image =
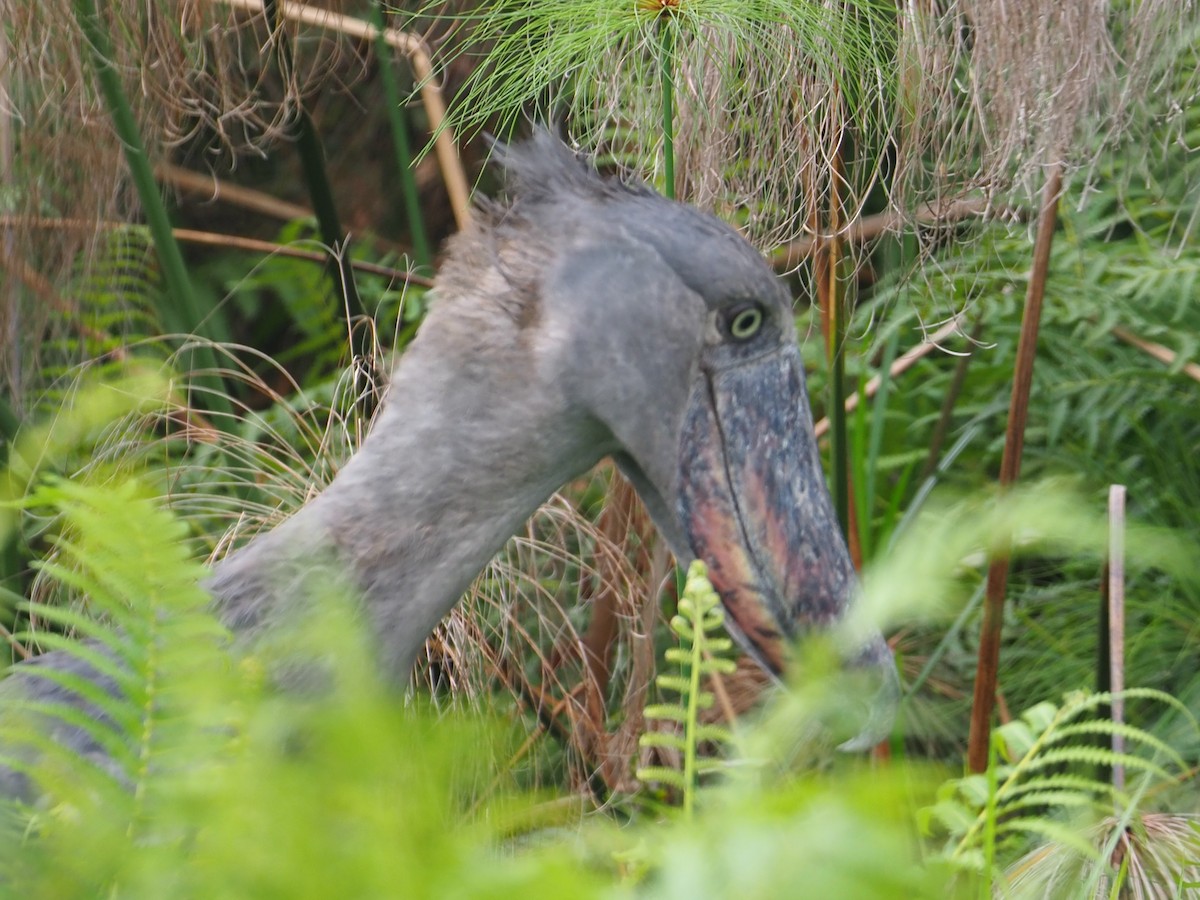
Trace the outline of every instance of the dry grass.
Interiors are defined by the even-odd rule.
[[[1107,863],[1087,865],[1076,852],[1057,844],[1049,844],[1031,852],[1008,869],[1010,896],[1056,898],[1065,896],[1105,898],[1117,896],[1131,900],[1162,900],[1191,896],[1200,888],[1200,816],[1192,814],[1160,813],[1141,813],[1130,820],[1107,818],[1090,831],[1089,840],[1101,854],[1108,853]],[[1085,885],[1092,887],[1086,894],[1082,892]],[[1117,872],[1122,873],[1118,886]]]
[[[85,56],[71,0],[0,0],[0,175],[2,212],[11,219],[0,233],[0,272],[22,269],[40,275],[46,287],[75,303],[69,285],[88,270],[104,221],[137,221],[139,210],[118,141]],[[163,161],[180,152],[198,153],[210,164],[233,166],[248,155],[262,156],[286,137],[287,123],[298,103],[312,104],[326,94],[343,92],[366,70],[354,44],[331,33],[307,33],[295,44],[295,64],[283,79],[267,69],[262,53],[273,39],[262,21],[206,0],[154,0],[150,3],[122,0],[104,4],[115,59],[151,161]],[[63,318],[17,288],[24,279],[0,278],[0,335],[6,340],[0,377],[19,401],[36,369],[41,337],[56,334]],[[23,228],[13,222],[49,216],[97,223],[96,230]]]
[[[630,790],[642,721],[641,714],[661,649],[654,643],[664,594],[674,593],[674,565],[630,485],[607,463],[551,497],[476,580],[462,601],[430,637],[413,677],[413,687],[439,704],[466,705],[517,718],[521,729],[532,728],[526,747],[505,765],[536,783],[545,779],[602,797]],[[197,412],[181,390],[164,409],[129,418],[108,429],[75,473],[78,477],[106,479],[142,472],[148,464],[159,479],[164,502],[187,521],[215,559],[260,532],[274,527],[327,485],[364,439],[370,425],[361,410],[379,408],[369,379],[348,370],[330,392],[307,393],[283,366],[250,348],[214,345],[225,365],[220,372],[237,406],[230,421],[217,421]],[[39,577],[31,592],[36,599],[54,602],[52,582]],[[384,366],[389,352],[376,340],[376,364]],[[584,497],[590,498],[591,516],[580,508]],[[61,398],[69,406],[72,390],[69,383]],[[744,708],[756,695],[748,694],[737,701]],[[137,356],[148,348],[137,344],[128,351]]]
[[[1200,89],[1200,77],[1185,50],[1200,30],[1200,11],[1182,0],[1162,0],[1114,7],[1096,0],[1005,2],[998,0],[914,0],[874,19],[832,0],[818,5],[829,33],[802,34],[789,23],[742,23],[723,10],[678,47],[677,107],[680,196],[738,223],[764,249],[855,228],[867,200],[891,213],[889,232],[911,229],[930,249],[954,233],[955,222],[938,211],[981,200],[988,216],[1034,202],[1046,165],[1062,161],[1066,178],[1138,178],[1138,160],[1185,141],[1183,112]],[[259,17],[212,0],[120,0],[106,5],[118,67],[153,162],[181,152],[223,169],[277,149],[296,106],[353,101],[353,86],[369,71],[366,44],[337,31],[285,19],[295,63],[283,74],[264,61],[278,38]],[[19,218],[46,215],[97,222],[138,218],[120,149],[87,67],[70,0],[0,0],[0,181],[7,185],[2,212]],[[0,338],[6,343],[1,376],[18,402],[37,364],[40,337],[60,327],[26,284],[73,299],[67,286],[86,266],[97,237],[85,230],[27,231],[10,223],[0,233],[0,266],[8,275],[0,292]],[[589,146],[608,146],[641,174],[653,179],[661,136],[657,93],[647,85],[647,33],[594,45],[584,73],[595,76],[577,110],[577,137]],[[477,65],[465,27],[433,23],[456,37],[436,44],[447,70]],[[1097,170],[1102,155],[1120,147],[1136,149],[1134,163],[1115,173]],[[1163,124],[1145,100],[1165,97],[1166,137],[1144,146],[1149,129]],[[864,44],[856,51],[840,45],[839,28]],[[461,118],[479,98],[467,96],[458,110]],[[455,4],[448,11],[458,14],[479,4]],[[337,2],[302,6],[338,11]],[[835,186],[839,210],[827,216]]]

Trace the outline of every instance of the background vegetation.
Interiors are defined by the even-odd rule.
[[[172,695],[145,750],[161,767],[130,759],[120,786],[51,755],[38,773],[53,799],[8,821],[9,882],[27,895],[507,895],[521,891],[695,895],[932,896],[997,891],[1023,896],[1172,896],[1196,879],[1199,647],[1197,339],[1200,17],[1188,3],[861,3],[482,0],[394,9],[370,2],[321,5],[228,0],[188,4],[1,1],[0,14],[0,277],[5,477],[0,589],[13,601],[3,627],[14,661],[58,644],[62,630],[121,637],[138,659],[146,623],[171,608],[178,656],[160,672]],[[272,697],[258,682],[263,660],[232,657],[194,590],[195,563],[278,521],[326,482],[365,434],[392,359],[420,326],[438,241],[469,217],[468,190],[491,188],[482,131],[509,138],[529,119],[548,119],[602,162],[736,223],[790,281],[839,510],[875,611],[887,618],[907,695],[894,738],[868,761],[838,757],[815,726],[849,689],[822,673],[818,647],[794,691],[772,697],[746,660],[704,664],[706,707],[652,685],[669,647],[681,582],[629,486],[604,467],[555,496],[510,544],[429,642],[404,711],[375,680],[336,599],[308,637],[339,659],[335,696],[321,702]],[[1104,503],[1112,483],[1128,487],[1125,644],[1114,671],[1107,632]],[[978,670],[1001,727],[967,742],[991,716],[971,692]],[[1113,677],[1131,687],[1121,720],[1108,708]],[[986,687],[989,634],[999,638],[995,693]],[[676,734],[671,708],[699,717]],[[1032,492],[997,489],[1017,476]]]

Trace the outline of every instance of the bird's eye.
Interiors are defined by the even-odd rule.
[[[728,334],[736,341],[745,341],[755,336],[763,326],[764,316],[761,307],[754,305],[745,305],[733,309],[727,319]]]

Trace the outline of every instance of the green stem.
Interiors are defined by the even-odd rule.
[[[843,305],[841,301],[841,292],[835,288],[831,295],[831,302],[836,305],[833,321],[833,331],[834,349],[831,374],[830,443],[831,476],[836,514],[848,541],[850,537],[849,483],[847,426],[844,345]]]
[[[164,323],[182,333],[205,334],[200,304],[194,291],[165,206],[163,202],[132,110],[113,61],[112,45],[94,0],[75,0],[74,13],[86,41],[99,86],[118,136],[153,239],[168,293],[158,300]],[[199,365],[215,372],[218,368],[216,358],[211,347],[200,343],[194,350]],[[218,382],[209,384],[210,405],[221,413],[232,410]],[[202,382],[216,382],[215,376]]]
[[[984,813],[984,825],[983,848],[984,857],[983,878],[980,887],[980,900],[989,900],[993,895],[993,876],[995,861],[998,803],[998,758],[996,742],[992,741],[989,754],[989,763],[987,770],[988,797]]]
[[[20,420],[16,413],[4,397],[0,394],[0,465],[3,465],[7,458],[8,448],[15,439],[20,427]]]
[[[17,526],[18,516],[14,510],[6,515],[0,512],[0,608],[8,606],[15,610],[14,599],[21,601],[22,576],[25,570],[25,562],[20,552],[20,530]],[[7,464],[10,450],[14,443],[21,424],[18,417],[4,398],[0,395],[0,473]],[[1,479],[6,478],[7,474],[0,474]]]
[[[664,7],[664,12],[660,17],[658,26],[662,104],[663,159],[665,180],[664,195],[670,199],[675,199],[674,130],[674,104],[675,32],[668,12]]]
[[[414,175],[406,109],[401,99],[398,83],[392,66],[393,52],[384,35],[386,25],[381,0],[372,0],[370,11],[372,22],[376,28],[376,52],[386,99],[388,117],[393,137],[397,170],[400,180],[409,231],[416,262],[424,270],[432,270],[432,255],[423,220],[416,181]]]
[[[354,355],[365,360],[371,359],[368,329],[354,330],[351,326],[352,319],[363,314],[363,306],[357,288],[346,244],[326,170],[324,152],[313,121],[304,107],[298,104],[287,128],[295,139],[305,182],[317,221],[319,233],[330,254],[328,271],[340,301],[339,316],[346,322],[347,334],[351,336]],[[294,67],[290,44],[284,32],[276,0],[264,0],[264,15],[276,34],[274,61],[283,80],[286,84]]]
[[[696,731],[699,711],[700,679],[705,634],[704,629],[704,621],[705,611],[698,601],[692,604],[691,626],[693,635],[690,666],[687,717],[685,725],[684,778],[684,786],[683,809],[685,818],[689,820],[693,817],[694,795],[697,789],[697,761],[696,757],[697,745]]]

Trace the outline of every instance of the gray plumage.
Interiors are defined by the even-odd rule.
[[[604,178],[542,131],[524,144],[499,150],[509,183],[507,200],[483,202],[472,225],[450,241],[431,311],[394,372],[388,399],[370,436],[324,492],[284,523],[216,564],[206,586],[229,625],[250,635],[270,627],[303,602],[323,567],[359,588],[384,669],[399,682],[406,677],[425,638],[501,546],[554,490],[610,455],[631,480],[680,560],[705,557],[739,639],[770,669],[784,666],[787,639],[811,627],[826,627],[845,613],[855,581],[820,474],[788,295],[758,253],[729,226],[688,206],[667,201],[646,187]],[[883,704],[893,701],[892,654],[877,634],[857,654],[857,662],[879,668],[884,678]],[[760,323],[748,340],[733,335],[732,316],[752,308]],[[52,689],[19,669],[5,688],[29,694]],[[83,733],[63,733],[58,738],[91,753]],[[77,666],[68,656],[52,654],[38,665]]]

